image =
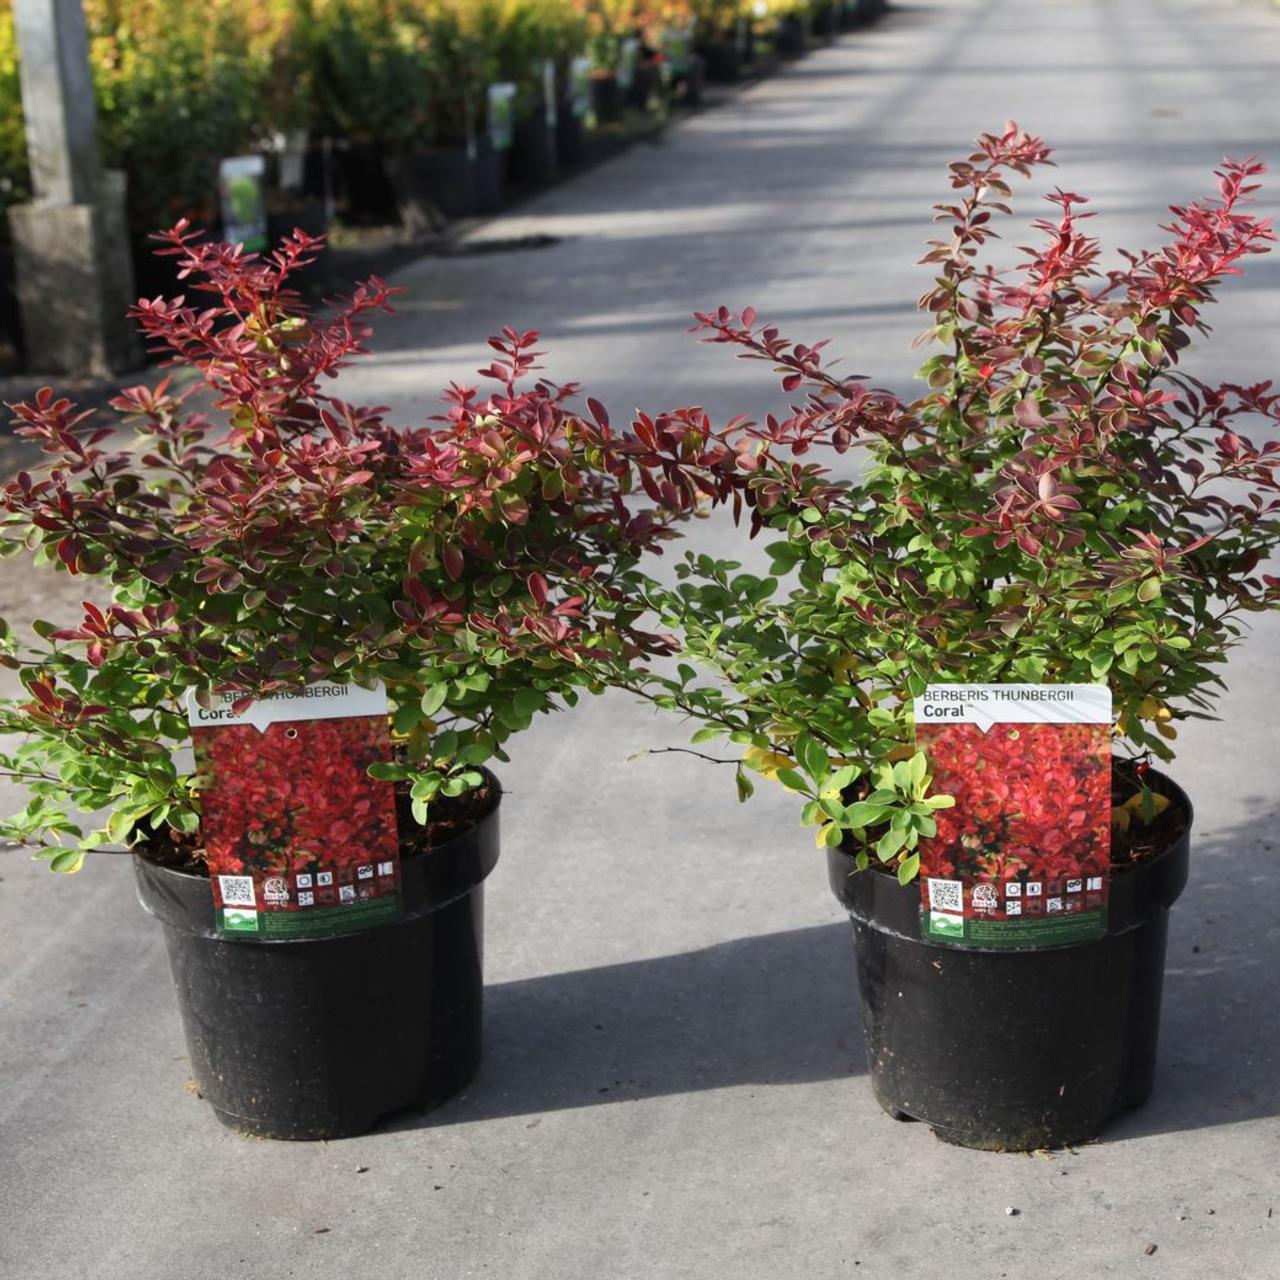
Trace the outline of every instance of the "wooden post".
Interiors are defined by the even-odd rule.
[[[9,210],[27,364],[34,371],[83,376],[107,376],[137,366],[139,343],[123,317],[134,296],[123,175],[106,173],[101,169],[86,27],[80,0],[12,0],[20,57],[20,76],[34,201]]]

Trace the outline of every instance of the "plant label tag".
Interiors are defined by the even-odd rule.
[[[558,119],[557,79],[555,62],[551,59],[545,59],[542,65],[542,87],[545,125],[548,129],[553,130],[557,127]]]
[[[621,41],[615,74],[618,85],[624,91],[629,90],[635,81],[640,51],[640,42],[638,38],[630,37]]]
[[[928,756],[933,776],[932,793],[954,796],[955,807],[936,811],[937,835],[920,840],[921,934],[930,941],[981,949],[1049,946],[1101,937],[1106,929],[1111,843],[1111,695],[1107,685],[933,684],[913,701],[917,744]]]
[[[590,85],[592,66],[592,59],[588,56],[581,56],[571,59],[569,71],[569,94],[571,111],[574,116],[580,119],[585,118],[590,110]]]
[[[368,777],[369,765],[392,759],[386,690],[321,682],[238,706],[236,694],[190,695],[188,705],[202,804],[201,830],[207,857],[218,931],[222,936],[266,940],[318,937],[362,930],[401,915],[399,843],[393,784]]]
[[[225,158],[219,164],[218,187],[224,238],[230,244],[243,244],[246,251],[259,252],[268,248],[268,225],[265,194],[266,184],[265,157],[260,154]]]
[[[488,134],[490,145],[494,151],[505,151],[510,149],[514,139],[515,105],[518,86],[510,81],[490,84],[487,91],[488,125]]]

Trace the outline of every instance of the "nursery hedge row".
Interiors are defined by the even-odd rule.
[[[174,5],[171,0],[84,0],[105,163],[128,173],[131,222],[138,233],[186,216],[207,224],[216,213],[216,169],[220,158],[253,150],[272,150],[301,131],[392,154],[422,146],[459,144],[482,116],[488,84],[506,80],[518,85],[516,111],[531,109],[540,91],[543,64],[551,59],[563,84],[573,59],[588,53],[596,75],[606,75],[617,65],[625,40],[638,38],[651,56],[667,47],[687,51],[693,40],[724,40],[866,4],[867,0],[428,0],[205,0],[197,5]],[[0,0],[0,208],[30,197],[11,0]]]

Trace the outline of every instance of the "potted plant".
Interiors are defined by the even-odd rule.
[[[1013,273],[988,265],[985,251],[1010,197],[1009,177],[1048,163],[1049,149],[1011,124],[949,168],[954,196],[936,209],[946,231],[924,258],[936,275],[921,300],[932,347],[913,403],[832,369],[821,344],[793,343],[749,312],[699,315],[709,340],[774,366],[796,403],[789,415],[713,429],[700,409],[672,413],[724,447],[752,533],[770,532],[768,571],[691,555],[673,585],[649,584],[646,597],[683,643],[678,673],[633,680],[635,691],[700,723],[693,744],[726,740],[744,799],[761,774],[793,791],[828,858],[831,884],[852,917],[873,1090],[891,1114],[927,1121],[947,1141],[999,1150],[1077,1143],[1147,1095],[1152,1083],[1168,910],[1186,882],[1192,809],[1184,792],[1152,765],[1171,759],[1179,721],[1207,715],[1227,655],[1248,613],[1280,605],[1280,579],[1258,570],[1280,541],[1280,396],[1267,384],[1210,386],[1178,368],[1218,283],[1275,238],[1247,208],[1260,164],[1225,161],[1214,198],[1174,208],[1163,245],[1104,266],[1079,195],[1055,189],[1041,239]],[[835,479],[815,457],[861,450],[857,479]],[[1263,444],[1245,434],[1249,421],[1273,437]]]
[[[713,81],[732,82],[739,78],[749,60],[747,54],[748,10],[740,0],[696,0],[693,9],[696,20],[697,48],[705,62],[707,77]]]
[[[0,661],[17,673],[24,691],[0,705],[0,732],[22,738],[0,756],[0,770],[29,786],[30,804],[2,829],[62,873],[78,871],[91,852],[123,844],[132,855],[141,903],[163,923],[197,1086],[226,1125],[264,1136],[320,1139],[363,1131],[393,1109],[438,1103],[469,1080],[480,1053],[482,883],[496,861],[500,785],[488,768],[533,718],[618,679],[667,643],[645,630],[626,580],[637,557],[657,550],[688,507],[591,403],[589,417],[571,408],[576,389],[533,380],[536,335],[507,331],[491,341],[493,394],[451,385],[441,418],[407,430],[322,391],[322,382],[365,347],[371,318],[396,292],[373,279],[325,319],[308,316],[288,286],[320,242],[298,232],[266,259],[200,241],[181,224],[161,238],[201,300],[141,300],[134,313],[144,334],[199,379],[128,389],[113,402],[135,448],[48,391],[15,409],[19,434],[41,445],[49,461],[5,485],[2,550],[85,579],[84,616],[70,625],[37,620],[29,640],[4,627]],[[181,753],[196,739],[197,764]]]
[[[781,55],[795,57],[804,54],[808,49],[812,11],[810,0],[767,0],[767,17],[773,22],[773,44],[775,52]]]
[[[812,30],[815,37],[829,43],[833,40],[839,29],[840,23],[836,0],[814,0],[810,7]]]
[[[440,213],[465,212],[471,201],[466,150],[441,140],[442,120],[435,97],[439,87],[438,52],[421,15],[411,14],[402,0],[353,0],[306,10],[298,40],[309,50],[315,133],[336,138],[345,221],[383,224],[398,219],[413,235],[432,230],[439,221]],[[452,91],[465,93],[465,83]]]
[[[597,124],[613,124],[621,122],[625,114],[626,90],[629,85],[630,65],[623,70],[623,62],[634,63],[635,6],[633,0],[590,0],[586,11],[587,31],[586,49],[591,59],[589,92],[591,113]]]

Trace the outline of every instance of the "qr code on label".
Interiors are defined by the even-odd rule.
[[[963,886],[961,881],[928,878],[928,889],[930,909],[934,911],[946,911],[961,912],[963,908]]]
[[[252,907],[256,906],[253,878],[248,876],[224,876],[218,877],[223,905],[230,907]]]

